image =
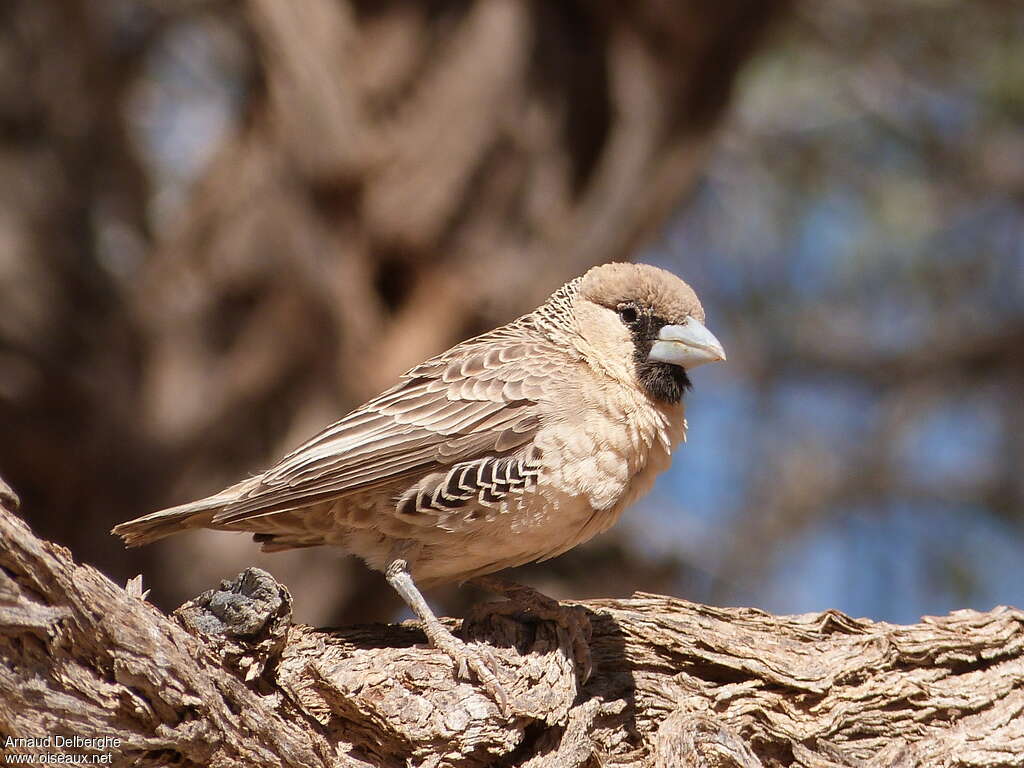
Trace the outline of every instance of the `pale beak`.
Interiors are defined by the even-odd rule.
[[[726,360],[726,355],[720,342],[703,324],[691,317],[682,324],[663,326],[648,355],[648,360],[676,365],[688,369],[707,363]]]

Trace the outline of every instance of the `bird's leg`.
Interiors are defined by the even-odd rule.
[[[504,714],[508,714],[508,697],[492,669],[481,654],[453,635],[437,618],[412,580],[407,560],[395,556],[390,562],[385,572],[386,580],[398,593],[418,618],[431,645],[449,656],[457,666],[459,674],[465,678],[471,670]]]
[[[580,606],[566,606],[532,588],[492,575],[474,577],[469,582],[487,590],[507,597],[507,602],[488,603],[480,608],[487,611],[506,615],[526,611],[543,620],[552,621],[567,631],[572,642],[574,659],[581,682],[585,684],[593,669],[589,642],[592,635],[591,625],[585,610]]]

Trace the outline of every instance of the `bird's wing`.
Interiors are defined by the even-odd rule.
[[[388,485],[403,477],[420,476],[488,455],[508,454],[531,441],[540,424],[537,405],[572,363],[566,350],[543,336],[507,326],[460,345],[408,371],[396,385],[321,432],[262,475],[247,482],[237,498],[221,506],[213,518],[213,524],[227,524],[342,497],[375,486]]]

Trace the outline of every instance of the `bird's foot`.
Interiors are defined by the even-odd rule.
[[[481,653],[482,649],[472,648],[454,636],[437,618],[424,599],[412,578],[405,555],[417,546],[411,542],[406,541],[396,544],[393,558],[384,572],[388,582],[399,594],[416,615],[431,645],[444,653],[455,662],[458,674],[463,677],[468,677],[469,671],[473,674],[492,698],[503,716],[507,716],[510,712],[508,697],[497,676],[498,664],[492,655]]]
[[[456,637],[436,619],[432,622],[427,621],[422,622],[425,633],[432,646],[443,652],[455,663],[458,675],[463,678],[475,677],[495,703],[503,716],[507,716],[510,712],[508,696],[497,676],[499,668],[497,661],[487,649],[482,647],[472,647]]]
[[[565,630],[572,643],[574,665],[581,684],[587,683],[592,671],[592,658],[590,648],[592,629],[588,615],[581,606],[564,605],[532,588],[494,576],[480,576],[470,582],[489,591],[504,595],[508,599],[503,602],[490,602],[477,607],[481,613],[513,616],[520,613],[529,613],[544,621],[551,621]]]

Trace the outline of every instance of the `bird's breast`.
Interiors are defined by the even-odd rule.
[[[602,392],[555,426],[537,437],[544,450],[547,478],[552,486],[561,493],[585,502],[594,513],[609,513],[612,517],[601,529],[612,524],[624,507],[649,490],[655,477],[669,466],[673,449],[684,438],[685,422],[682,404],[657,404],[641,394],[624,388],[615,388]]]

